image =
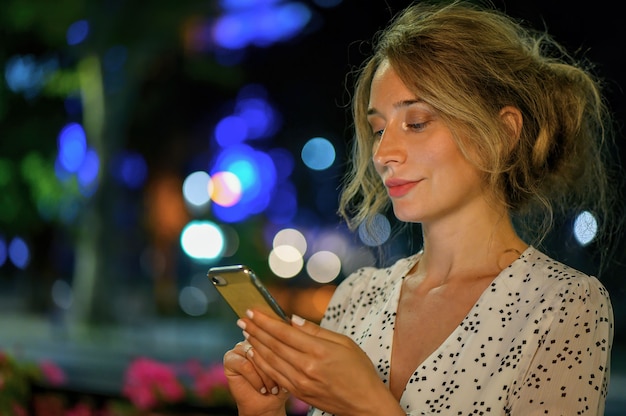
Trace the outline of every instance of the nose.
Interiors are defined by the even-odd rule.
[[[388,125],[383,132],[379,140],[374,144],[373,155],[373,160],[376,167],[380,169],[390,165],[404,162],[406,158],[406,152],[402,141],[401,132],[396,131],[393,127],[393,125]]]

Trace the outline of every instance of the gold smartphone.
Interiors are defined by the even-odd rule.
[[[223,297],[239,318],[244,317],[247,309],[255,308],[289,322],[289,319],[279,305],[256,275],[248,266],[242,265],[233,265],[231,266],[220,266],[210,268],[207,275],[220,295]]]

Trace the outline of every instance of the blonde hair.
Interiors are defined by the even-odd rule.
[[[376,36],[373,54],[359,70],[352,102],[355,133],[351,169],[346,175],[340,201],[339,212],[353,229],[388,207],[389,199],[372,163],[373,136],[367,117],[371,81],[379,64],[386,59],[410,89],[436,110],[451,130],[460,149],[484,174],[486,184],[514,217],[532,218],[534,243],[539,243],[549,231],[555,214],[578,208],[590,210],[600,217],[608,215],[610,194],[603,151],[608,136],[609,114],[601,93],[600,81],[591,74],[591,67],[575,62],[558,43],[546,34],[531,30],[497,10],[462,1],[440,5],[422,2],[411,5],[396,17],[387,28]],[[514,134],[499,114],[505,106],[517,107],[524,119],[519,135]]]

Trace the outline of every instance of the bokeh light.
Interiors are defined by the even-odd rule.
[[[203,206],[209,203],[211,199],[211,195],[213,192],[213,183],[208,173],[204,171],[195,171],[190,174],[184,179],[182,192],[184,198],[187,203],[198,207]]]
[[[207,263],[218,259],[222,254],[226,245],[224,234],[218,225],[210,221],[203,221],[195,220],[186,225],[181,232],[180,241],[183,251],[192,259],[201,263]]]
[[[337,254],[330,251],[318,251],[309,258],[306,265],[307,272],[311,279],[319,283],[329,283],[337,277],[341,271],[341,261]]]
[[[276,233],[272,242],[272,247],[275,248],[282,246],[291,246],[295,248],[298,252],[300,256],[304,256],[306,252],[307,248],[307,243],[305,238],[303,234],[299,231],[295,229],[291,228],[285,228]]]
[[[137,152],[131,151],[122,151],[113,158],[111,165],[112,174],[116,179],[120,183],[131,189],[137,189],[144,185],[148,175],[148,170],[147,163],[143,155]]]
[[[316,137],[307,141],[303,147],[301,154],[302,160],[307,167],[314,170],[323,170],[329,168],[334,163],[336,155],[334,147],[330,141],[321,137]]]
[[[389,239],[391,232],[391,225],[388,219],[383,214],[376,214],[370,223],[365,222],[360,224],[358,228],[358,234],[361,241],[368,246],[378,246],[384,244]]]
[[[179,301],[179,305],[183,312],[191,316],[200,316],[206,313],[208,309],[208,301],[204,292],[197,287],[187,286],[180,291],[178,301]]]
[[[70,123],[63,127],[58,137],[58,160],[63,168],[68,172],[74,173],[79,169],[83,162],[87,151],[87,143],[85,131],[79,123]]]
[[[588,211],[582,211],[576,218],[574,222],[573,229],[575,239],[576,239],[581,246],[585,246],[592,242],[595,238],[597,234],[598,230],[598,223],[594,215]]]
[[[25,55],[23,56],[17,55],[8,59],[5,65],[5,77],[7,85],[11,91],[18,93],[22,93],[26,98],[31,99],[37,96],[45,83],[52,73],[58,70],[59,64],[57,58],[48,58],[39,63],[34,55]]]
[[[21,269],[25,269],[28,265],[30,261],[30,250],[26,242],[20,237],[16,236],[10,241],[8,248],[8,256],[11,261],[17,268]]]
[[[270,268],[275,275],[282,278],[291,278],[297,275],[302,269],[304,265],[304,260],[300,252],[294,247],[290,245],[281,245],[273,248],[270,252],[268,258],[268,263]]]
[[[98,176],[100,164],[99,158],[95,150],[88,148],[82,163],[77,172],[77,178],[81,193],[86,196],[93,194],[97,186],[96,180]]]
[[[227,171],[214,173],[211,179],[211,183],[210,187],[212,190],[211,199],[217,204],[224,207],[230,207],[236,204],[242,198],[242,185],[238,176],[231,172]]]
[[[87,37],[89,33],[89,23],[85,20],[78,20],[69,26],[66,32],[66,40],[69,45],[76,45],[82,43]]]
[[[248,130],[245,122],[241,117],[235,116],[228,116],[218,122],[215,128],[214,135],[217,143],[224,147],[234,143],[240,143],[247,139],[248,135]]]
[[[257,2],[222,1],[222,6],[226,11],[215,23],[212,31],[214,43],[220,47],[228,49],[241,49],[253,45],[263,47],[268,47],[275,43],[292,38],[305,28],[312,15],[310,9],[304,4],[295,2],[287,3]]]
[[[69,310],[73,303],[73,291],[70,285],[64,280],[58,279],[53,284],[51,290],[51,295],[53,303],[59,308],[65,310]]]

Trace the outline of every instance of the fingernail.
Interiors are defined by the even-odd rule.
[[[291,320],[295,325],[299,326],[303,326],[305,322],[305,320],[301,317],[297,315],[293,314],[291,318]]]
[[[261,394],[265,394],[267,393],[267,389],[264,387],[263,386],[260,390]]]
[[[253,312],[250,310],[246,310],[246,316],[251,319],[253,319]]]
[[[238,327],[242,329],[243,331],[246,327],[246,323],[241,319],[238,319],[236,323]]]
[[[242,332],[242,333],[244,337],[246,340],[249,339],[250,336],[249,333],[248,334],[245,330],[243,331]]]
[[[286,388],[282,387],[281,389],[283,393],[288,393],[288,390]]]
[[[274,386],[271,391],[271,393],[275,395],[278,394],[279,389],[278,388],[277,386]]]

